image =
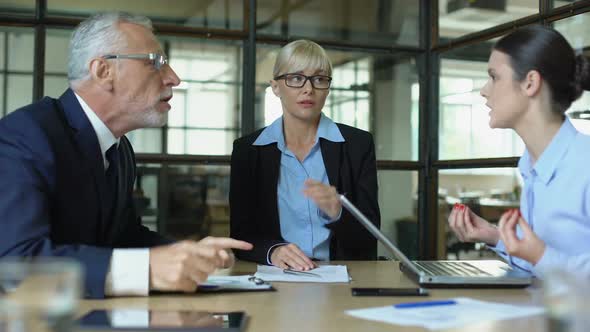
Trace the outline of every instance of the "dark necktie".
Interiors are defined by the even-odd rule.
[[[119,156],[118,145],[115,143],[107,150],[106,155],[106,159],[108,160],[109,164],[105,174],[106,182],[106,192],[107,196],[105,198],[106,202],[105,206],[106,206],[105,214],[107,223],[110,223],[113,217],[117,199],[118,179],[118,172]]]

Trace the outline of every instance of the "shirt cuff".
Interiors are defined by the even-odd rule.
[[[505,246],[502,240],[499,239],[495,246],[489,245],[487,245],[488,248],[496,252],[497,253],[504,255],[507,255]]]
[[[149,314],[148,310],[140,309],[116,309],[111,311],[110,321],[113,328],[149,328]]]
[[[268,251],[267,252],[267,265],[274,265],[271,262],[270,257],[271,259],[271,253],[274,248],[280,246],[290,244],[286,242],[284,243],[278,243],[270,247]]]
[[[342,206],[338,214],[335,218],[331,218],[329,215],[325,214],[322,210],[318,208],[318,215],[323,219],[327,220],[326,223],[329,223],[337,221],[340,219],[342,212]]]
[[[111,258],[110,264],[105,283],[105,294],[109,296],[147,296],[149,293],[149,249],[144,248],[140,249],[114,249]]]
[[[493,251],[501,258],[511,265],[512,265],[511,258],[507,253],[506,250],[505,246],[502,240],[498,240],[498,241],[495,246],[489,245],[486,244],[486,247]]]

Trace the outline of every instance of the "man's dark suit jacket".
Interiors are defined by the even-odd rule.
[[[235,141],[231,161],[230,200],[230,209],[231,237],[250,242],[255,246],[252,251],[236,251],[237,258],[267,264],[267,252],[273,245],[286,242],[281,235],[279,218],[277,193],[281,153],[276,143],[263,146],[252,145],[263,129]],[[379,228],[380,216],[377,194],[377,175],[374,143],[370,133],[342,124],[337,125],[346,142],[333,142],[320,138],[321,152],[330,184],[336,187],[337,191],[344,194]],[[377,258],[377,240],[347,211],[343,208],[341,218],[337,221],[326,226],[331,230],[330,253],[330,260],[372,260]]]
[[[128,140],[122,136],[119,147],[118,193],[113,218],[108,218],[106,211],[107,198],[104,164],[96,134],[73,92],[68,89],[59,99],[45,98],[12,113],[0,120],[0,186],[2,193],[0,200],[0,257],[9,256],[62,256],[75,258],[82,263],[85,269],[85,283],[86,297],[104,298],[104,286],[113,247],[147,247],[170,242],[164,238],[142,226],[135,212],[132,196],[135,168],[134,153]]]

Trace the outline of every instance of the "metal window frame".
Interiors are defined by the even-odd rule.
[[[533,24],[549,25],[556,21],[590,11],[590,0],[577,1],[561,7],[553,8],[553,0],[539,0],[539,13],[446,41],[438,40],[438,1],[420,0],[420,46],[385,45],[368,42],[362,43],[338,40],[315,40],[329,49],[375,53],[405,53],[416,57],[420,86],[419,113],[419,157],[418,161],[396,160],[377,160],[377,170],[418,171],[418,201],[419,257],[423,259],[432,259],[437,257],[438,170],[498,167],[516,167],[517,157],[452,160],[439,160],[438,142],[439,114],[438,106],[440,58],[446,52],[457,48],[482,42],[504,34],[522,26]],[[224,40],[239,40],[243,42],[242,95],[242,112],[239,125],[240,134],[245,134],[255,130],[255,69],[256,45],[261,44],[274,44],[281,45],[298,37],[293,35],[288,37],[260,34],[256,31],[256,0],[243,0],[244,9],[243,30],[219,29],[179,26],[168,24],[153,24],[158,34]],[[41,98],[44,90],[46,31],[50,28],[71,28],[77,25],[82,19],[47,16],[47,0],[36,0],[34,16],[12,16],[0,14],[0,26],[30,27],[34,29],[35,39],[32,99],[37,100]],[[166,138],[162,137],[163,153],[137,153],[137,163],[153,163],[162,165],[161,175],[171,165],[230,165],[230,156],[195,155],[171,155],[166,153]],[[167,179],[162,176],[159,184],[160,210],[164,212],[166,203],[163,194],[167,188]],[[281,23],[289,19],[286,15],[280,14]],[[6,112],[6,92],[2,109]],[[8,90],[4,73],[4,91]],[[283,23],[283,30],[288,29]]]

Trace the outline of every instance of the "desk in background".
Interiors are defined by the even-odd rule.
[[[116,298],[104,300],[82,300],[79,311],[80,315],[94,309],[105,309],[128,308],[169,310],[180,309],[188,309],[214,311],[246,311],[249,320],[247,331],[263,332],[290,331],[306,332],[321,331],[369,331],[373,332],[386,331],[428,331],[422,328],[398,326],[358,319],[345,314],[344,310],[381,306],[402,302],[431,299],[438,299],[462,296],[482,300],[513,304],[525,304],[532,305],[540,303],[540,289],[534,286],[530,289],[469,289],[442,290],[430,289],[430,298],[395,297],[352,297],[350,287],[414,287],[413,282],[400,272],[397,262],[385,261],[356,261],[354,262],[330,262],[334,264],[346,264],[353,281],[347,284],[272,283],[278,292],[207,294],[175,295],[161,295],[146,297],[124,298]],[[483,331],[487,332],[504,331],[545,331],[543,316],[523,318],[497,322],[487,322],[451,331]],[[234,275],[253,274],[257,268],[254,263],[240,262],[226,273]]]
[[[520,202],[512,200],[505,200],[489,198],[481,198],[479,201],[479,205],[481,216],[488,221],[493,223],[497,223],[502,215],[502,214],[511,209],[520,208]]]

